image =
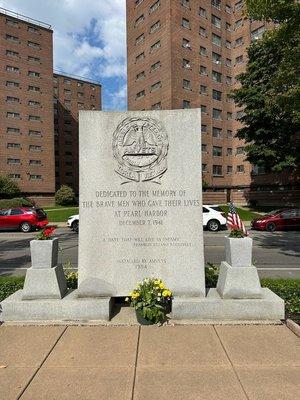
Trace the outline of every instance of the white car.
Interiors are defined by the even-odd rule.
[[[79,225],[79,214],[75,215],[73,215],[68,218],[67,225],[69,227],[74,231],[78,233]]]
[[[220,230],[222,228],[226,228],[226,220],[225,215],[222,209],[217,205],[203,205],[203,227],[208,229],[210,231],[216,232]]]

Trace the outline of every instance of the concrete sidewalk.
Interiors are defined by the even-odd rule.
[[[27,400],[144,400],[162,399],[183,400],[240,400],[244,399],[253,400],[287,400],[297,398],[300,392],[300,361],[299,338],[284,325],[256,325],[242,326],[214,325],[206,326],[200,325],[151,327],[129,326],[17,326],[1,325],[0,333],[0,400],[18,399]]]

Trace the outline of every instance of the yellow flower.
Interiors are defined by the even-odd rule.
[[[171,292],[170,290],[166,289],[165,289],[162,294],[163,297],[170,297],[172,293]]]
[[[137,292],[135,292],[132,294],[132,298],[135,299],[139,297],[141,295]]]
[[[163,290],[164,288],[165,290],[165,286],[162,282],[159,284],[159,288]]]
[[[160,280],[156,280],[154,281],[154,285],[155,285],[159,286],[161,282]]]

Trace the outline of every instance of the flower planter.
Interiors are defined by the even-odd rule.
[[[226,262],[233,267],[248,267],[252,266],[252,239],[248,237],[242,238],[235,238],[225,237],[225,248]]]
[[[31,258],[31,264],[33,269],[47,268],[51,268],[57,265],[58,255],[58,238],[46,240],[33,240],[30,242]]]
[[[136,314],[137,322],[142,325],[154,325],[154,322],[152,322],[148,320],[143,317],[140,311],[136,310]]]

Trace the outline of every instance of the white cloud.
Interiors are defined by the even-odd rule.
[[[125,0],[119,0],[14,0],[0,0],[0,6],[28,16],[51,24],[54,32],[54,64],[56,69],[72,74],[83,74],[95,79],[102,81],[108,78],[126,79],[126,41]]]

